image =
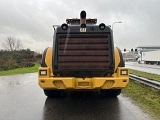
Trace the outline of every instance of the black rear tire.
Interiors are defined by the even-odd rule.
[[[121,91],[121,89],[112,89],[110,90],[100,90],[101,94],[106,97],[118,97],[116,96],[120,95]]]
[[[44,94],[48,97],[50,98],[63,97],[65,96],[65,92],[64,91],[56,90],[44,90]]]

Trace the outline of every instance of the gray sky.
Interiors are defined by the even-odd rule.
[[[0,0],[0,48],[2,48],[1,44],[6,40],[8,36],[13,36],[20,39],[22,43],[24,48],[28,48],[34,50],[38,52],[42,52],[47,46],[52,46],[53,30],[52,25],[59,25],[65,22],[66,18],[79,18],[80,10],[85,10],[87,13],[87,18],[98,18],[98,23],[104,23],[107,25],[112,25],[114,22],[121,21],[123,22],[121,23],[114,24],[114,41],[116,45],[120,47],[120,49],[130,49],[136,46],[143,45],[160,45],[160,0],[115,0],[25,0]]]

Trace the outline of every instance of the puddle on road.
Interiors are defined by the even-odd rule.
[[[18,86],[23,85],[36,83],[34,82],[38,79],[37,74],[38,73],[28,73],[26,74],[13,75],[9,76],[1,76],[0,79],[0,86],[7,85],[14,86]]]

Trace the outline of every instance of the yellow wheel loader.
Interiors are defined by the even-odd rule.
[[[80,14],[80,19],[77,18],[73,19],[66,19],[66,23],[59,25],[53,26],[55,30],[54,31],[53,46],[45,49],[42,57],[41,66],[38,71],[38,78],[39,86],[43,89],[46,96],[51,97],[55,97],[61,95],[65,92],[72,91],[82,91],[86,92],[91,91],[100,91],[102,95],[116,97],[121,93],[121,89],[125,88],[129,81],[129,71],[127,67],[126,69],[124,63],[122,54],[119,48],[115,47],[114,46],[113,36],[113,32],[111,28],[103,23],[97,25],[97,19],[93,19],[87,18],[86,20],[86,12],[82,11]]]

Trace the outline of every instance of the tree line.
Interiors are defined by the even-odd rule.
[[[35,53],[36,52],[29,50],[31,49],[20,49],[20,48],[22,45],[20,41],[20,40],[10,36],[6,39],[5,43],[2,44],[2,46],[6,49],[4,50],[0,50],[0,71],[5,70],[15,69],[16,68],[31,67],[35,65],[35,62],[40,61],[41,57],[41,54]]]
[[[41,54],[40,56],[39,54],[35,56],[34,51],[32,51],[29,49],[25,50],[11,51],[4,50],[1,50],[0,53],[0,70],[8,70],[18,68],[30,67],[34,66],[36,61],[41,58]]]

